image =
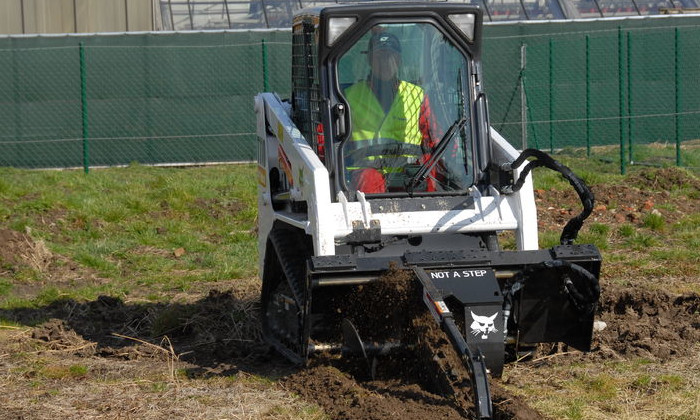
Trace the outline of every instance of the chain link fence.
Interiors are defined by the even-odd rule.
[[[116,36],[6,38],[0,44],[0,96],[0,165],[35,168],[108,166],[138,162],[144,164],[195,164],[211,162],[254,161],[256,150],[253,96],[266,89],[282,92],[290,91],[290,81],[286,71],[291,50],[288,31],[120,35]]]
[[[291,31],[233,31],[76,36],[0,37],[0,160],[2,166],[38,168],[112,166],[138,162],[144,164],[191,164],[250,161],[256,157],[254,95],[262,91],[274,91],[287,98],[290,92]],[[630,163],[699,166],[697,154],[687,154],[687,145],[697,145],[700,133],[700,17],[669,18],[488,25],[485,29],[483,64],[493,126],[518,148],[533,147],[551,151],[571,149],[621,165],[622,172]]]
[[[566,27],[558,27],[554,24],[505,28],[490,27],[492,36],[486,39],[484,53],[485,78],[491,102],[491,124],[519,148],[532,147],[553,152],[565,149],[579,149],[583,153],[619,164],[623,174],[629,164],[700,167],[696,150],[700,136],[700,29],[696,21],[672,21],[665,18],[627,21],[569,22]]]

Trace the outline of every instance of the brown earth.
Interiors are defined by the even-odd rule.
[[[359,292],[348,299],[348,306],[341,311],[358,327],[359,335],[368,342],[402,341],[417,344],[415,349],[395,351],[384,356],[354,359],[325,356],[312,360],[311,366],[280,380],[284,387],[322,406],[331,418],[368,420],[392,418],[421,419],[437,417],[447,419],[460,419],[468,417],[473,407],[469,393],[452,394],[437,372],[438,366],[433,360],[433,354],[442,354],[454,378],[452,384],[464,384],[469,382],[468,375],[454,349],[421,302],[420,288],[411,273],[400,270],[390,270],[376,282],[365,286]],[[497,386],[494,392],[495,407],[494,419],[535,419],[541,417],[536,412]]]
[[[277,380],[277,387],[320,405],[331,419],[383,419],[400,417],[405,420],[432,418],[458,419],[466,416],[464,396],[442,395],[426,379],[423,362],[415,352],[399,352],[378,362],[373,371],[364,360],[346,360],[328,354],[315,359],[303,370],[290,365],[261,342],[258,323],[256,287],[212,290],[204,296],[190,296],[179,303],[159,304],[102,296],[93,301],[57,300],[47,306],[0,310],[0,317],[27,327],[0,331],[0,372],[14,372],[22,367],[14,354],[35,354],[46,360],[71,360],[108,377],[137,375],[149,370],[161,370],[164,363],[182,370],[190,378],[211,378],[224,376],[257,375]],[[691,355],[700,341],[700,296],[695,293],[677,294],[610,282],[603,276],[602,293],[596,317],[607,326],[594,334],[594,351],[585,354],[557,346],[541,347],[530,363],[535,367],[553,363],[567,364],[575,360],[617,360],[641,357],[664,361]],[[698,212],[698,200],[668,192],[682,186],[700,191],[698,179],[683,177],[673,170],[640,173],[633,186],[594,186],[598,202],[589,221],[615,226],[623,224],[641,225],[646,213],[658,212],[671,224],[685,215]],[[406,283],[407,275],[393,272],[402,287],[386,288],[387,282],[381,282],[370,293],[380,299],[351,301],[346,311],[366,336],[406,335],[421,328],[422,303],[398,308],[386,306],[386,301],[416,302],[415,291]],[[60,256],[51,254],[42,243],[33,241],[30,235],[0,228],[0,271],[10,275],[28,267],[47,273],[52,282],[67,283],[78,281],[104,281]],[[558,229],[580,210],[574,193],[538,190],[536,194],[540,227]],[[133,403],[141,392],[114,396],[113,406],[100,402],[89,407],[100,417],[139,418],[171,418],[179,413],[165,402],[149,402],[162,409],[157,414]],[[1,418],[55,418],[55,412],[41,404],[16,405],[14,401],[42,398],[19,386],[9,395],[0,396]],[[498,419],[534,419],[543,417],[515,395],[506,391],[503,383],[493,379],[494,411]],[[64,418],[85,418],[78,409],[73,417],[60,410]],[[26,379],[30,381],[37,371],[29,369]],[[510,376],[509,383],[528,380]],[[130,410],[125,412],[115,406],[121,403]],[[25,291],[28,296],[35,292],[29,285]],[[367,318],[368,313],[380,313],[379,317]]]
[[[691,177],[676,169],[647,170],[635,175],[624,185],[593,185],[591,189],[596,199],[594,208],[586,223],[602,223],[611,226],[618,226],[625,223],[642,224],[644,215],[652,213],[662,215],[668,224],[673,224],[683,217],[700,211],[700,180]],[[541,228],[552,229],[563,227],[571,217],[578,214],[582,209],[573,189],[557,190],[536,190],[535,194],[538,207],[538,222]],[[685,187],[694,194],[695,198],[689,198],[685,195],[672,195],[672,191]]]

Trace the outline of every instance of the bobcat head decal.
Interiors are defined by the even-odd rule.
[[[481,339],[487,339],[489,333],[499,331],[495,328],[494,321],[498,313],[498,312],[490,316],[483,316],[477,315],[470,311],[473,321],[470,327],[471,329],[471,333],[475,336],[481,335]]]

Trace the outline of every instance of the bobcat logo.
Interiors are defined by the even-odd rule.
[[[481,339],[487,339],[489,333],[498,331],[494,325],[494,321],[498,313],[498,312],[490,316],[481,316],[477,315],[470,311],[473,321],[470,327],[471,329],[471,333],[475,336],[481,335]]]

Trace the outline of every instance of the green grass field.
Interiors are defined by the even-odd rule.
[[[0,385],[12,390],[28,411],[12,411],[32,416],[36,392],[41,392],[57,405],[60,398],[84,398],[86,394],[108,395],[109,386],[132,390],[134,383],[147,403],[156,406],[158,397],[172,396],[175,390],[208,389],[194,410],[245,404],[232,395],[245,395],[249,404],[267,407],[246,418],[325,418],[321,410],[277,389],[273,378],[242,374],[207,379],[189,376],[167,364],[164,375],[137,369],[110,382],[89,359],[60,360],[60,353],[46,353],[27,337],[50,313],[42,309],[69,304],[82,308],[104,295],[135,305],[147,305],[150,334],[140,339],[156,342],[173,329],[202,328],[201,307],[187,304],[206,295],[209,290],[238,289],[241,301],[254,302],[258,294],[257,202],[254,164],[175,168],[139,166],[94,170],[87,174],[76,170],[52,171],[0,168],[0,288],[0,310],[9,315],[37,309],[33,322],[20,323],[1,316],[0,361],[11,360],[14,367],[6,369]],[[624,177],[616,165],[579,157],[568,151],[555,156],[582,176],[595,189],[599,207],[581,232],[580,242],[592,242],[601,249],[604,258],[602,278],[606,284],[638,290],[661,290],[667,293],[700,293],[700,199],[696,172],[680,169],[663,172],[643,166],[631,166]],[[550,418],[573,419],[604,418],[648,419],[657,418],[693,419],[691,412],[700,413],[700,375],[697,371],[697,356],[663,362],[633,357],[596,363],[555,364],[544,369],[522,364],[507,368],[506,377],[512,389]],[[535,173],[535,188],[547,204],[541,218],[540,246],[556,245],[560,228],[547,224],[564,211],[578,210],[576,197],[561,199],[560,191],[570,190],[568,183],[555,173],[537,169]],[[239,311],[225,322],[242,322],[251,312]],[[15,331],[24,332],[20,344],[13,341]],[[143,404],[133,412],[149,414]],[[174,406],[188,412],[181,399]],[[653,199],[649,211],[640,208]],[[0,408],[11,403],[0,398]]]
[[[185,291],[195,283],[254,277],[257,271],[256,214],[256,189],[251,165],[206,167],[185,169],[155,168],[134,165],[124,168],[95,170],[87,175],[78,171],[35,171],[0,169],[0,225],[27,234],[51,252],[60,255],[110,281],[97,285],[91,284],[53,285],[40,264],[11,273],[0,272],[0,294],[5,296],[4,305],[22,305],[24,297],[13,297],[12,284],[44,284],[40,294],[34,298],[36,304],[46,303],[53,296],[93,299],[99,294],[130,295],[141,289],[151,299],[157,299],[161,292]]]

